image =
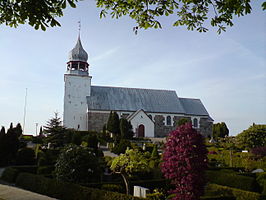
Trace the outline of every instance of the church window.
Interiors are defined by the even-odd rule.
[[[199,119],[195,118],[193,120],[193,127],[197,128],[198,126],[198,120]]]
[[[171,116],[167,116],[167,120],[165,121],[167,121],[167,125],[169,125],[170,127],[171,123]]]

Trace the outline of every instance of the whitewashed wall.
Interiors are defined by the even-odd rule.
[[[131,125],[132,123],[133,131],[135,132],[139,126],[139,125],[143,124],[145,128],[145,137],[154,137],[154,124],[148,116],[142,111],[142,110],[138,112],[134,117],[130,119]]]
[[[65,84],[64,103],[63,124],[64,126],[68,128],[72,128],[84,131],[84,130],[88,130],[87,123],[87,103],[86,96],[90,96],[91,88],[91,76],[81,76],[69,74],[65,74],[64,78]]]

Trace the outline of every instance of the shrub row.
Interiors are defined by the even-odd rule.
[[[101,190],[93,188],[89,188],[75,184],[63,182],[60,182],[54,179],[45,178],[43,176],[26,173],[20,173],[16,181],[16,185],[22,188],[35,192],[63,200],[115,200],[113,199],[120,200],[134,200],[141,199],[123,194]]]
[[[238,189],[225,186],[223,186],[215,184],[208,184],[205,192],[207,197],[208,196],[218,196],[231,197],[231,196],[235,197],[236,200],[261,200],[264,198],[261,194],[253,192],[246,191]]]
[[[7,167],[3,172],[2,176],[1,177],[2,180],[7,182],[10,183],[15,183],[17,177],[19,173],[19,170],[16,169],[12,167]]]
[[[201,200],[235,200],[237,199],[233,196],[227,196],[229,197],[223,196],[204,196],[199,199]]]
[[[264,173],[257,173],[257,177],[256,179],[259,185],[260,185],[261,193],[264,195],[266,195],[266,172],[262,172]]]
[[[258,192],[259,190],[259,186],[257,183],[255,178],[251,177],[238,175],[234,173],[227,173],[220,171],[213,171],[207,170],[206,172],[207,178],[209,182],[214,183],[220,185],[236,188],[249,191]]]

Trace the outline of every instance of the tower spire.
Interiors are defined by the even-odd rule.
[[[81,25],[81,21],[79,19],[78,24],[78,37],[80,38]]]

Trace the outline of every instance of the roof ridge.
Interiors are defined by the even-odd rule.
[[[194,98],[182,97],[177,97],[180,99],[187,99],[200,100],[200,98]]]
[[[129,87],[115,86],[106,86],[92,85],[92,87],[100,87],[111,88],[115,88],[130,89],[135,89],[144,90],[148,90],[163,91],[169,91],[177,93],[176,92],[175,90],[163,89],[156,89],[142,88]]]

